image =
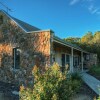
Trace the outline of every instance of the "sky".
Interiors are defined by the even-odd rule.
[[[55,35],[59,36],[60,38],[73,37],[81,37],[83,36],[89,31],[93,32],[100,31],[100,0],[0,0],[0,2],[1,2],[9,7],[12,11],[13,12],[9,12],[10,15],[28,23],[39,28],[43,30],[50,29],[51,29],[54,31]],[[2,9],[7,10],[1,5],[0,4],[0,9]]]

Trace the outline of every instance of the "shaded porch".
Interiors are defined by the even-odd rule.
[[[68,66],[68,70],[71,72],[79,71],[83,71],[86,67],[86,64],[83,62],[87,62],[85,60],[87,57],[88,53],[83,52],[83,51],[68,45],[66,45],[62,43],[57,41],[53,41],[53,57],[52,55],[53,62],[57,62],[61,68],[62,67],[64,70],[65,66]]]

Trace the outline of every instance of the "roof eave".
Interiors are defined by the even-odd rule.
[[[66,43],[64,43],[66,42],[61,39],[59,39],[54,36],[54,37],[53,41],[56,42],[57,42],[63,45],[67,46],[71,48],[73,48],[79,51],[81,51],[85,53],[89,53],[84,50],[73,46],[69,45]]]

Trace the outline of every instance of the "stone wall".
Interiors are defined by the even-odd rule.
[[[0,25],[0,81],[2,81],[17,84],[26,84],[33,83],[33,79],[32,70],[34,65],[37,65],[40,69],[41,67],[41,71],[44,70],[44,66],[48,65],[49,66],[50,66],[51,56],[50,58],[51,52],[51,44],[50,46],[51,40],[51,35],[52,37],[51,31],[44,31],[32,33],[25,33],[22,29],[17,26],[15,22],[8,18],[5,14],[1,13],[0,14],[1,15],[3,15],[4,20],[3,24]],[[13,57],[12,50],[14,47],[18,47],[20,52],[20,69],[15,70],[15,69],[12,68],[13,64]]]

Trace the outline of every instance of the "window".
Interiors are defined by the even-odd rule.
[[[20,65],[20,50],[19,52],[18,48],[13,48],[13,68],[15,69],[19,69]]]
[[[73,64],[76,68],[79,64],[79,61],[78,56],[74,56],[73,59]]]
[[[70,56],[68,55],[66,55],[66,64],[70,65]]]
[[[68,70],[70,70],[70,55],[66,54],[62,54],[62,73],[65,69],[65,66],[68,65]]]
[[[62,66],[65,66],[67,63],[70,67],[70,55],[66,54],[62,54]]]
[[[87,56],[86,54],[86,60],[89,60],[90,59],[88,54]]]
[[[1,14],[0,19],[0,25],[3,24],[3,16]]]

